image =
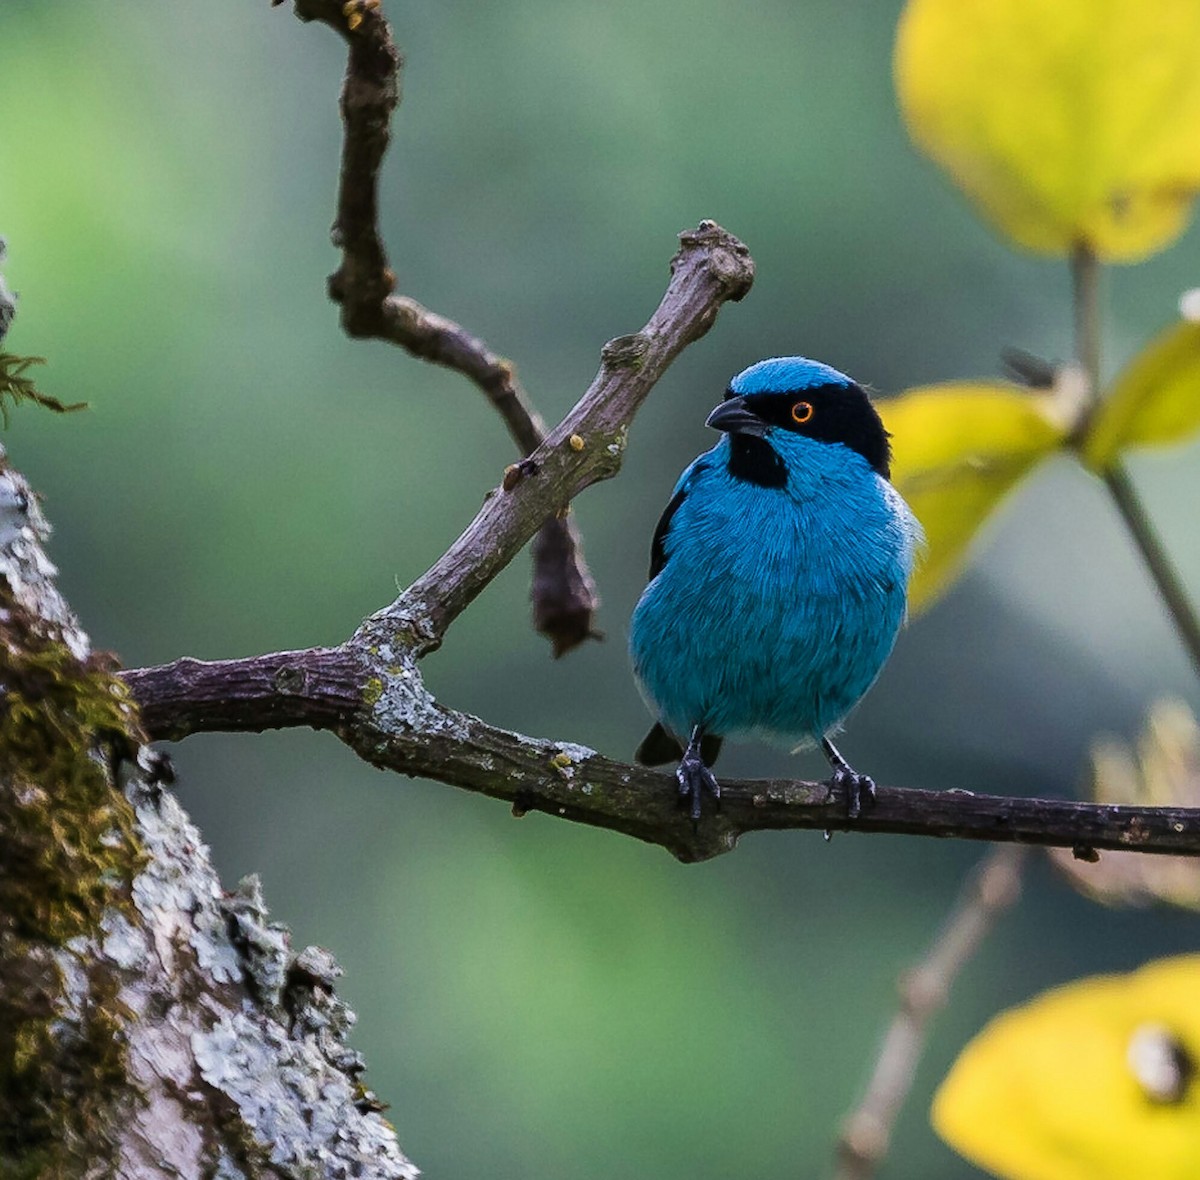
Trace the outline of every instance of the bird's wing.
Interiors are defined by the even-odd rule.
[[[667,558],[665,543],[672,519],[686,496],[692,477],[708,465],[702,459],[691,465],[683,474],[677,484],[673,496],[661,515],[654,532],[651,545],[651,554],[648,581],[652,581],[666,564]]]
[[[675,493],[660,517],[652,538],[650,562],[648,580],[652,581],[658,574],[666,563],[665,540],[672,519],[685,497],[687,489],[680,487]]]

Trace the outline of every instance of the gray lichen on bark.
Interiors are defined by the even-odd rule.
[[[0,273],[0,342],[2,342],[15,315],[16,309],[16,297],[7,287],[4,276]],[[0,236],[0,265],[4,262],[7,250],[5,239]]]
[[[416,1177],[377,1101],[359,1080],[365,1063],[346,1043],[355,1017],[333,991],[339,968],[328,953],[312,947],[293,956],[285,926],[270,922],[257,879],[247,879],[232,895],[223,892],[199,834],[163,781],[164,761],[142,744],[137,712],[110,659],[96,653],[54,585],[55,572],[42,547],[48,531],[36,498],[0,452],[0,966],[0,1176],[239,1177]]]

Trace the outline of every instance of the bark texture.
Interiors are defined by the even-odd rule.
[[[295,0],[294,9],[301,21],[322,23],[340,35],[347,44],[347,67],[339,102],[344,130],[332,240],[343,256],[339,268],[328,280],[329,297],[340,306],[342,326],[350,337],[387,340],[424,361],[454,370],[473,382],[497,411],[523,457],[533,453],[545,439],[545,424],[518,378],[515,365],[461,325],[408,296],[393,293],[398,281],[389,261],[379,225],[379,172],[391,138],[391,119],[400,100],[403,59],[378,0]],[[534,569],[531,590],[534,627],[551,641],[556,657],[599,635],[592,622],[600,599],[583,554],[581,537],[572,518],[566,513],[545,518],[532,553]]]
[[[0,453],[0,1084],[0,1175],[7,1177],[314,1177],[415,1177],[379,1104],[361,1083],[363,1060],[346,1042],[354,1017],[334,992],[339,969],[329,953],[312,947],[293,955],[286,927],[270,922],[256,878],[247,878],[231,895],[222,890],[199,834],[165,785],[170,762],[145,746],[135,706],[109,658],[91,651],[86,636],[55,588],[53,568],[41,547],[48,529],[29,488]]]

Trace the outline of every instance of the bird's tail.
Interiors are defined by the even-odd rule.
[[[639,765],[656,766],[679,761],[683,755],[683,745],[657,721],[635,751],[634,759]],[[715,735],[705,735],[701,740],[701,757],[705,765],[711,767],[719,755],[723,739]]]

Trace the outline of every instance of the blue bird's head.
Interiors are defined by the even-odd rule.
[[[729,435],[739,475],[763,486],[782,486],[786,479],[782,460],[769,441],[775,431],[785,431],[827,444],[839,444],[862,456],[873,470],[886,479],[890,474],[890,449],[887,430],[863,389],[843,373],[827,365],[799,356],[763,360],[739,373],[730,383],[726,399],[709,415],[706,424]]]

